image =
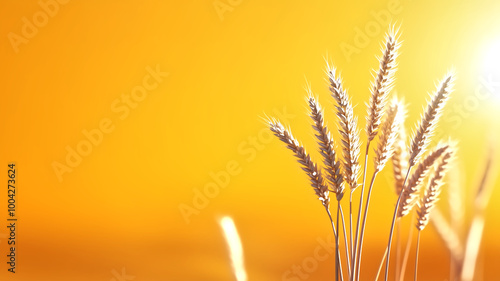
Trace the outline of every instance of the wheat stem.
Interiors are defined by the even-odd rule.
[[[348,273],[348,280],[350,280],[352,275],[350,267],[350,263],[349,250],[347,238],[346,233],[345,220],[342,207],[340,204],[341,220],[342,220],[343,232],[345,248],[345,252],[346,256]]]
[[[398,197],[396,204],[391,226],[387,248],[387,255],[385,273],[385,281],[389,280],[388,279],[389,262],[390,258],[390,253],[392,242],[393,233],[396,219],[397,219],[398,209],[403,193],[402,191],[401,193]],[[408,171],[405,177],[404,184],[402,185],[405,185],[411,170],[412,166],[411,165],[408,167]]]
[[[361,191],[360,196],[358,215],[356,229],[356,234],[354,242],[353,257],[354,255],[353,261],[354,259],[353,266],[353,270],[356,280],[359,280],[359,269],[358,265],[359,261],[359,248],[358,244],[360,225],[360,221],[362,210],[363,197],[364,193],[366,178],[367,166],[368,156],[369,152],[370,140],[367,142],[365,154],[365,159],[363,171],[363,179]]]
[[[379,277],[381,272],[382,272],[382,267],[383,269],[384,262],[387,256],[387,252],[388,248],[386,247],[384,254],[380,262],[379,266],[375,279],[375,281],[377,281]]]
[[[338,254],[336,256],[336,263],[335,268],[336,274],[335,272],[336,280],[338,281],[339,262],[340,253],[339,246],[339,233],[337,233],[336,240],[336,250]],[[337,209],[337,213],[336,222],[337,228],[338,230],[339,222],[339,217],[340,211],[339,213],[340,207],[340,201],[336,201],[338,202]]]
[[[395,276],[395,280],[398,281],[398,277],[400,272],[401,260],[401,220],[398,220],[396,223],[396,257]]]
[[[354,248],[353,229],[352,209],[352,205],[353,191],[355,190],[351,190],[350,193],[350,201],[349,206],[350,218],[350,236],[351,256],[351,270],[352,274],[351,277],[351,281],[353,281],[355,277],[356,273],[354,271],[355,255]]]
[[[413,225],[410,225],[409,235],[407,241],[404,255],[400,273],[398,281],[399,280],[404,280],[405,273],[409,256],[412,240],[414,229]],[[415,214],[414,212],[411,221],[413,221],[415,216]]]
[[[326,211],[328,215],[329,219],[330,220],[334,235],[335,239],[337,239],[337,236],[338,234],[336,230],[335,224],[332,218],[331,213],[327,207],[325,206]],[[337,246],[336,253],[336,261],[338,258],[339,263],[341,263],[340,250],[339,252],[338,248]],[[340,279],[343,280],[343,273],[342,268],[341,266],[339,270],[340,275]]]
[[[419,252],[420,240],[421,230],[419,230],[417,236],[416,253],[415,260],[414,277],[414,281],[418,280],[417,279],[418,264]]]
[[[361,228],[359,244],[357,250],[357,266],[356,264],[357,269],[356,270],[358,274],[357,276],[357,280],[359,280],[360,272],[360,266],[361,262],[362,252],[364,237],[365,230],[370,199],[375,179],[379,171],[375,171],[372,177],[369,188],[367,196],[365,208],[363,218],[363,223],[361,224]]]

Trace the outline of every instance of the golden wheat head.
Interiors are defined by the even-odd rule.
[[[324,114],[322,108],[309,89],[308,88],[309,95],[307,99],[310,110],[310,116],[314,122],[312,127],[317,131],[315,135],[320,148],[320,152],[323,157],[324,162],[327,173],[327,178],[331,184],[332,190],[336,195],[337,200],[341,200],[344,193],[343,177],[340,170],[340,162],[336,160],[335,143],[324,121]]]
[[[407,169],[408,171],[408,150],[406,142],[406,133],[404,121],[406,118],[406,107],[402,100],[401,102],[400,111],[400,116],[401,120],[398,125],[398,133],[394,145],[394,152],[392,157],[391,157],[393,169],[393,174],[395,182],[395,193],[399,196],[403,188],[404,183]]]
[[[368,110],[366,131],[368,138],[368,142],[372,141],[377,134],[382,118],[386,104],[388,95],[392,88],[394,81],[394,77],[397,67],[396,59],[398,55],[398,50],[400,46],[398,31],[393,27],[386,36],[386,43],[385,43],[382,56],[379,60],[380,64],[379,69],[374,76],[375,80],[371,84],[371,90],[370,101],[368,106]]]
[[[352,191],[358,186],[358,182],[357,182],[360,170],[359,157],[360,150],[359,131],[357,128],[357,119],[354,115],[352,106],[347,94],[342,87],[342,81],[339,75],[337,78],[335,68],[328,67],[327,72],[330,85],[329,88],[336,103],[336,113],[340,122],[340,126],[339,130],[341,137],[344,162],[343,168],[345,181],[350,187]]]
[[[452,149],[448,149],[441,158],[440,162],[438,164],[433,176],[430,181],[423,197],[420,203],[420,207],[417,211],[417,229],[421,231],[425,228],[429,221],[430,211],[435,205],[438,199],[440,193],[440,189],[443,183],[443,178],[448,168],[449,161],[451,160],[453,153]]]
[[[283,126],[278,120],[274,119],[268,120],[270,130],[283,142],[287,145],[287,146],[295,155],[298,159],[298,161],[302,166],[302,168],[310,178],[311,185],[319,199],[326,208],[328,208],[330,200],[328,187],[325,182],[318,165],[311,160],[310,155],[306,151],[304,147],[293,137],[292,133]]]
[[[400,202],[398,210],[398,217],[402,217],[408,214],[411,210],[415,204],[423,181],[427,174],[429,170],[434,164],[449,147],[448,143],[443,145],[440,145],[434,150],[418,164],[417,169],[413,173],[407,183],[404,187],[402,193]]]
[[[429,102],[426,111],[423,116],[412,139],[412,142],[410,148],[410,152],[409,165],[412,166],[416,164],[425,150],[429,142],[435,128],[437,122],[442,112],[444,106],[452,90],[454,79],[454,74],[449,72],[440,84],[437,91]]]
[[[386,120],[382,126],[381,131],[379,138],[379,143],[377,148],[375,151],[375,169],[377,172],[382,170],[388,160],[392,156],[394,149],[394,143],[396,139],[398,133],[399,125],[402,121],[401,118],[401,110],[402,106],[400,102],[396,98],[392,101],[387,113]]]

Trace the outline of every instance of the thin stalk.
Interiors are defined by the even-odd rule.
[[[356,236],[354,245],[353,260],[353,269],[354,275],[353,279],[359,280],[359,265],[356,271],[354,268],[359,263],[358,259],[359,259],[358,255],[354,253],[356,253],[356,250],[359,254],[359,247],[358,243],[360,224],[361,214],[362,210],[363,198],[365,186],[367,169],[367,164],[369,151],[370,141],[368,141],[366,146],[365,157],[365,161],[363,171],[363,178],[361,191],[359,205],[357,224],[356,231]]]
[[[408,238],[403,259],[403,261],[399,277],[399,280],[404,280],[405,273],[409,256],[411,244],[412,242],[413,233],[415,228],[414,225],[410,225],[409,235]],[[415,211],[412,216],[411,222],[415,220]],[[449,279],[452,280],[454,279]]]
[[[347,266],[349,266],[351,267],[351,271],[352,273],[350,281],[353,281],[354,279],[355,274],[354,269],[354,255],[355,257],[354,250],[354,246],[353,241],[354,243],[353,234],[353,230],[352,225],[353,227],[352,212],[352,203],[353,191],[351,188],[350,192],[349,207],[349,217],[350,223],[349,221],[350,231],[349,230],[350,238],[350,242],[351,260],[351,264]]]
[[[374,172],[371,181],[366,200],[366,203],[363,218],[363,222],[361,226],[360,238],[358,247],[357,248],[357,256],[356,254],[357,260],[356,270],[357,274],[357,280],[359,280],[360,274],[360,266],[362,254],[362,250],[365,230],[368,212],[369,205],[372,191],[376,176],[377,176],[378,172]]]
[[[339,245],[339,235],[337,234],[335,238],[336,238],[336,250],[338,254],[336,256],[335,267],[335,271],[336,281],[340,280],[339,279],[338,273],[339,269],[339,260],[340,256]],[[338,199],[337,212],[336,225],[338,230],[339,222],[340,206],[340,202]]]
[[[417,279],[418,262],[419,251],[420,237],[421,232],[419,229],[417,237],[416,253],[415,262],[414,277],[414,281],[418,280]]]
[[[348,280],[351,280],[351,274],[350,263],[349,250],[347,238],[346,233],[345,220],[342,207],[340,204],[340,211],[342,220],[343,232],[345,248],[346,257],[347,261],[348,276]]]
[[[398,220],[396,223],[396,229],[397,233],[396,238],[396,258],[395,277],[396,279],[394,280],[398,281],[399,280],[398,277],[400,275],[401,257],[401,220]]]
[[[391,227],[387,249],[386,269],[385,270],[385,281],[389,280],[388,279],[389,262],[390,258],[390,253],[392,242],[393,233],[396,219],[397,219],[398,208],[402,197],[403,191],[402,191],[398,197],[396,204]],[[410,165],[403,184],[403,187],[405,187],[407,180],[411,170],[412,166]]]
[[[325,206],[326,211],[330,220],[332,227],[335,238],[337,238],[337,234],[334,222],[333,221],[331,214],[328,208]],[[340,251],[338,251],[338,247],[336,250],[337,256],[339,263],[341,263]],[[340,267],[340,279],[343,280],[343,274],[342,267]]]
[[[385,251],[379,266],[375,280],[376,281],[377,281],[379,277],[382,270],[382,268],[384,264],[385,259],[387,255],[387,246],[385,250]]]

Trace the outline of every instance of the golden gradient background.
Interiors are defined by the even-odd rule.
[[[32,22],[34,13],[43,10],[37,1],[2,1],[0,10],[2,83],[0,155],[5,183],[0,202],[0,275],[2,280],[116,280],[114,273],[124,269],[137,280],[233,280],[226,247],[217,220],[224,214],[234,218],[244,245],[249,280],[281,280],[283,272],[312,254],[319,237],[327,237],[331,230],[323,209],[315,198],[306,178],[289,152],[275,139],[252,148],[251,139],[266,136],[261,117],[286,107],[295,134],[318,159],[304,99],[307,81],[327,109],[326,117],[336,137],[332,101],[328,94],[324,73],[326,56],[341,70],[362,128],[372,69],[379,67],[376,59],[388,24],[376,24],[368,43],[348,59],[341,51],[342,42],[355,45],[356,27],[362,30],[375,21],[373,14],[397,4],[401,12],[391,14],[392,21],[401,24],[403,42],[395,90],[409,102],[408,128],[413,128],[435,83],[453,66],[457,73],[456,88],[439,128],[461,144],[458,157],[467,189],[464,193],[469,204],[472,200],[490,135],[499,130],[500,88],[486,98],[472,101],[478,88],[485,93],[480,77],[500,77],[499,72],[485,71],[484,61],[500,63],[497,57],[485,58],[484,53],[500,39],[500,2],[496,1],[367,1],[220,1],[232,7],[220,16],[214,7],[214,1],[74,1],[59,5],[59,9],[16,54],[8,36],[11,32],[22,35],[23,16]],[[372,278],[384,249],[395,197],[391,192],[390,164],[379,177],[372,199],[363,260],[364,276]],[[499,274],[500,255],[499,228],[500,197],[497,184],[489,207],[478,271],[487,280],[494,280]],[[8,273],[6,264],[7,164],[15,160],[18,170],[18,274]],[[109,118],[115,127],[76,167],[59,181],[52,167],[53,161],[65,163],[66,145],[75,148],[85,137],[81,131],[96,129],[103,118]],[[180,204],[192,204],[195,189],[200,190],[212,180],[209,173],[222,171],[232,161],[238,162],[241,172],[187,224],[179,210]],[[449,272],[448,254],[430,226],[422,234],[420,280],[446,280]],[[148,67],[157,67],[170,74],[123,120],[111,109],[112,103],[141,83]],[[334,260],[332,256],[310,275],[309,280],[332,279]],[[444,198],[438,205],[446,214],[448,201]],[[471,109],[458,114],[454,106]]]

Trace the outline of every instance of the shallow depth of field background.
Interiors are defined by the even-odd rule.
[[[233,280],[225,243],[217,222],[223,214],[234,217],[244,245],[249,280],[282,280],[283,273],[312,255],[320,240],[331,234],[327,217],[290,152],[263,129],[262,116],[283,112],[295,134],[319,161],[304,100],[306,83],[310,83],[325,109],[327,122],[338,141],[334,112],[324,75],[326,57],[341,70],[363,130],[372,69],[378,67],[377,59],[388,23],[375,20],[380,13],[389,14],[392,21],[401,24],[403,40],[395,89],[410,104],[407,125],[411,131],[438,79],[454,66],[459,79],[440,125],[442,135],[459,141],[458,160],[467,189],[463,193],[470,206],[490,138],[499,130],[500,82],[500,22],[498,1],[302,1],[219,1],[230,8],[220,15],[211,1],[68,1],[21,44],[13,47],[8,35],[12,32],[22,37],[23,17],[33,23],[33,16],[42,9],[37,1],[3,1],[0,10],[0,44],[2,83],[0,155],[4,185],[0,202],[0,225],[5,225],[7,162],[18,162],[18,274],[6,273],[6,226],[0,227],[0,275],[3,280],[117,280],[124,271],[130,280]],[[377,180],[370,211],[362,265],[365,278],[373,276],[386,244],[395,196],[393,196],[389,164]],[[499,226],[500,194],[498,183],[488,209],[479,271],[488,281],[498,275],[500,260]],[[431,226],[422,233],[420,276],[422,280],[445,280],[449,272],[448,254]],[[53,167],[54,161],[66,165],[67,146],[74,150],[86,138],[81,131],[97,129],[102,120],[110,120],[114,129],[59,181]],[[237,175],[196,215],[189,216],[189,223],[180,213],[181,204],[193,206],[193,197],[213,180],[210,175],[237,163]],[[120,99],[142,83],[149,67],[170,73],[138,103],[134,103],[126,117],[111,107],[124,105]],[[308,276],[311,281],[333,278],[333,255]],[[447,215],[446,186],[438,206]],[[341,48],[349,44],[356,52],[347,56]],[[358,30],[368,35],[364,41],[356,37]],[[404,230],[414,223],[406,219]]]

